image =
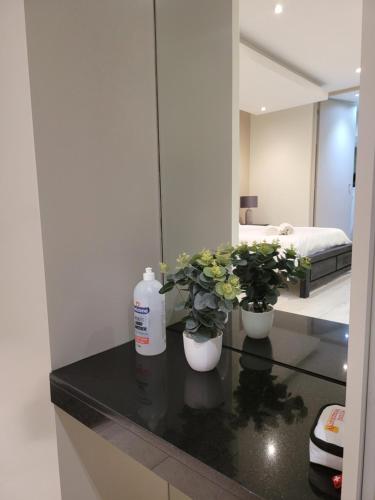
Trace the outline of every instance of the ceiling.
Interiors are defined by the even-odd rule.
[[[240,89],[239,93],[240,97],[240,109],[244,110],[252,114],[262,114],[281,110],[303,105],[308,103],[319,102],[328,99],[328,93],[319,86],[304,78],[285,67],[275,62],[243,43],[240,43]]]
[[[324,91],[330,92],[359,86],[360,75],[355,71],[360,65],[362,0],[240,0],[240,29],[242,41],[269,57],[273,61],[316,84]],[[273,12],[277,2],[283,5],[283,12],[277,15]],[[281,95],[277,83],[270,80],[267,85],[274,88],[274,92]],[[242,92],[247,90],[248,95],[254,94],[253,90],[242,83]],[[260,98],[255,106],[268,106]],[[239,90],[241,103],[246,100]],[[240,71],[244,73],[242,66],[244,60],[240,60]],[[253,77],[259,80],[257,72],[253,72]],[[307,99],[306,103],[315,101]],[[293,93],[292,87],[289,93]]]

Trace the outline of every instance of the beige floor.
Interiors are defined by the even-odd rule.
[[[298,292],[298,288],[294,287],[288,290],[282,290],[281,295],[276,306],[277,309],[298,314],[320,318],[335,321],[342,323],[349,323],[350,285],[350,272],[312,291],[309,298],[305,299],[299,297]]]

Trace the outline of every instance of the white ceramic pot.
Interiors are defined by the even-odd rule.
[[[217,365],[220,359],[222,348],[222,340],[223,336],[222,331],[217,337],[201,342],[197,342],[191,335],[184,332],[183,335],[183,339],[185,355],[188,363],[192,369],[201,372],[206,372],[214,369]]]
[[[242,321],[244,329],[246,333],[250,338],[257,339],[263,339],[267,337],[272,327],[274,318],[274,309],[269,305],[269,310],[261,313],[250,310],[241,309]]]

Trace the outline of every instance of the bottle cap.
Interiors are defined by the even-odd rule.
[[[147,267],[146,266],[145,271],[143,274],[143,280],[155,280],[155,273],[153,272],[151,267]]]

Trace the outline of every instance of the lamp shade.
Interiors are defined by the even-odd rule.
[[[240,199],[240,208],[257,208],[258,204],[258,197],[256,196],[241,196]]]

